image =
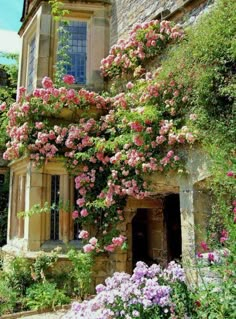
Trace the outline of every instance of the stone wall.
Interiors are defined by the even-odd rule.
[[[155,0],[112,0],[111,25],[111,45],[117,42],[118,39],[122,38],[126,38],[129,32],[135,23],[140,23],[154,19],[164,19],[173,20],[177,22],[180,22],[185,25],[191,23],[195,21],[197,16],[201,14],[214,0]]]

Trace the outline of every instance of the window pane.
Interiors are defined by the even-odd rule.
[[[70,74],[75,76],[76,83],[83,84],[87,83],[86,82],[86,62],[87,40],[87,24],[86,22],[76,21],[69,21],[69,22],[68,26],[64,27],[70,32],[70,38],[69,42],[70,48],[68,51],[68,53],[71,59],[71,65],[66,66],[66,74]]]
[[[29,45],[28,63],[28,69],[27,84],[27,88],[28,92],[32,91],[33,87],[33,83],[35,67],[35,55],[36,43],[35,36],[31,41]]]
[[[50,239],[53,240],[58,240],[59,238],[59,207],[60,187],[60,176],[58,175],[52,175],[51,180],[51,208],[50,229]]]

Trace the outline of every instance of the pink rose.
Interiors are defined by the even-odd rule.
[[[116,246],[121,246],[125,240],[127,238],[121,235],[119,237],[115,237],[112,239],[112,243]]]
[[[88,253],[94,250],[96,248],[92,245],[90,244],[86,244],[88,245],[83,246],[83,249],[85,253]]]
[[[80,207],[84,206],[85,202],[85,199],[83,198],[79,198],[79,200],[78,198],[76,202],[79,207]]]
[[[42,129],[44,127],[44,123],[40,122],[35,122],[35,125],[36,129]]]
[[[144,142],[142,137],[140,136],[134,136],[133,139],[134,144],[137,146],[142,146]]]
[[[69,75],[64,75],[63,78],[64,83],[69,84],[70,85],[75,83],[75,79],[74,76],[67,74]]]
[[[171,150],[167,153],[167,157],[170,158],[174,155],[174,151],[172,150]]]
[[[83,239],[87,239],[89,236],[89,235],[88,231],[84,230],[81,230],[79,233],[79,238]]]
[[[104,246],[104,249],[109,252],[114,252],[115,248],[115,245],[113,244],[109,244],[111,245]]]
[[[78,218],[79,214],[77,210],[76,210],[72,212],[72,218],[74,219]]]
[[[45,89],[52,88],[53,86],[53,80],[52,82],[51,78],[47,77],[44,77],[42,81],[42,84]]]
[[[89,241],[90,244],[94,246],[96,246],[98,240],[94,237],[92,237]]]
[[[88,213],[87,208],[86,210],[85,208],[81,210],[80,214],[83,218],[84,217],[88,216]]]

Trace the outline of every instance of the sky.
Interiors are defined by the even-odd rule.
[[[1,5],[0,8],[0,52],[15,53],[19,53],[20,49],[20,38],[17,33],[21,25],[20,19],[22,15],[23,5],[23,0],[0,0]],[[5,63],[6,61],[4,59],[0,58],[0,63]]]

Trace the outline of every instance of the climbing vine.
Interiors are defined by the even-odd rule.
[[[235,84],[235,45],[232,40],[235,29],[234,16],[230,21],[231,28],[221,32],[229,6],[236,6],[232,1],[224,8],[224,0],[222,0],[210,18],[184,35],[183,31],[166,21],[153,21],[135,26],[131,32],[129,38],[112,47],[109,56],[102,61],[101,70],[104,76],[117,83],[121,83],[119,88],[115,84],[107,94],[100,94],[82,89],[78,91],[69,87],[75,82],[71,75],[64,76],[64,86],[57,88],[48,76],[43,79],[43,88],[35,90],[32,95],[27,96],[24,88],[20,88],[18,101],[11,106],[8,111],[9,122],[7,128],[9,139],[4,158],[10,160],[28,155],[35,165],[40,165],[58,156],[63,156],[68,170],[75,175],[75,186],[78,191],[77,206],[72,215],[75,220],[80,220],[84,227],[78,236],[88,241],[83,251],[114,251],[115,247],[124,245],[125,237],[117,231],[117,224],[125,218],[124,209],[128,195],[140,199],[150,195],[151,187],[147,182],[146,175],[155,172],[176,171],[180,173],[184,171],[184,163],[188,148],[197,141],[213,159],[211,184],[209,186],[219,200],[214,209],[223,211],[222,201],[227,193],[227,213],[233,199],[234,176],[230,181],[233,189],[228,188],[227,171],[232,171],[235,177],[235,152],[232,147],[235,134],[234,128],[235,96],[234,90]],[[151,58],[159,57],[156,71],[151,72],[145,69]],[[87,225],[95,225],[95,232],[89,235]],[[225,226],[222,219],[216,231],[219,232]],[[215,45],[214,37],[219,37],[218,42],[222,44],[220,48]],[[165,49],[165,60],[160,59]],[[63,117],[65,109],[70,116]],[[219,195],[219,188],[226,191]],[[221,143],[227,135],[227,143]],[[226,165],[220,165],[217,161],[222,161]],[[225,176],[221,181],[218,176]],[[224,37],[225,45],[221,42]]]

